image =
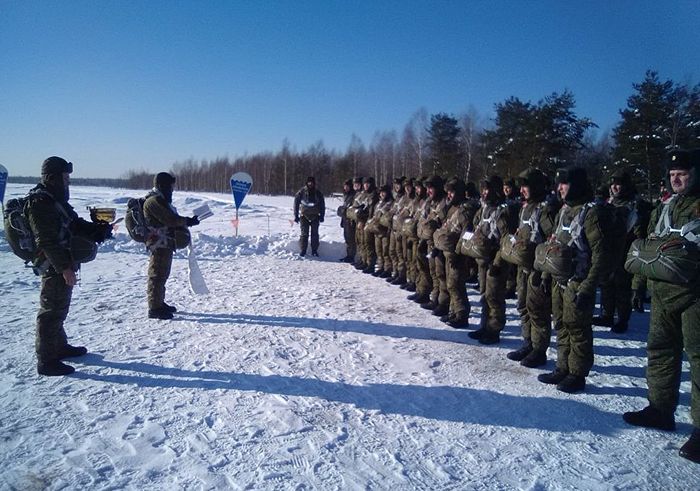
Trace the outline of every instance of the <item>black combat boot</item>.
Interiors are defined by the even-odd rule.
[[[364,269],[366,266],[360,261],[353,263],[353,265],[356,269],[360,270],[364,270]]]
[[[177,308],[168,304],[164,302],[162,307],[165,311],[173,313],[177,312]]]
[[[627,331],[628,327],[628,322],[626,321],[621,321],[621,320],[617,322],[611,327],[611,332],[616,333],[624,333]]]
[[[441,316],[440,319],[441,322],[446,323],[452,319],[454,317],[452,313],[449,313],[449,314]]]
[[[449,307],[446,305],[437,305],[432,311],[433,315],[440,317],[440,316],[447,315],[449,311]]]
[[[148,318],[155,319],[168,320],[173,318],[173,313],[165,310],[163,307],[158,309],[150,309],[148,313]]]
[[[532,352],[533,349],[530,341],[526,340],[522,346],[518,350],[512,351],[507,354],[507,358],[514,361],[520,361],[524,359],[528,355]]]
[[[375,271],[375,266],[373,265],[369,265],[362,270],[363,273],[368,274],[373,274]]]
[[[592,324],[597,326],[608,327],[612,327],[614,324],[614,320],[612,316],[604,315],[600,315],[602,316],[594,316],[592,319]]]
[[[431,300],[428,301],[420,304],[420,307],[427,310],[433,310],[438,306],[437,303]]]
[[[447,324],[451,327],[457,329],[467,329],[469,326],[469,315],[467,314],[465,315],[457,315],[447,321]]]
[[[679,450],[679,455],[684,458],[696,463],[700,463],[700,428],[694,428],[693,432],[688,440]]]
[[[318,251],[314,250],[312,252],[312,256],[317,257],[319,256]]]
[[[479,343],[485,345],[491,345],[500,343],[500,336],[499,332],[486,331],[478,340]]]
[[[82,346],[74,346],[67,344],[59,351],[58,356],[59,360],[66,358],[78,357],[83,356],[87,353],[87,349]]]
[[[407,283],[404,289],[407,291],[415,292],[416,291],[416,287],[415,283]]]
[[[523,358],[520,362],[521,365],[529,368],[535,368],[546,365],[547,359],[546,352],[532,350],[525,358]]]
[[[573,393],[580,392],[584,390],[586,385],[586,378],[584,377],[571,374],[568,374],[561,382],[557,384],[556,388],[560,391],[568,393]]]
[[[556,368],[555,370],[549,373],[540,374],[538,377],[538,381],[547,384],[558,384],[564,380],[567,376],[569,372]]]
[[[63,363],[59,360],[50,360],[52,361],[40,362],[37,365],[37,370],[40,375],[51,376],[62,376],[71,374],[75,372],[75,369],[71,366]]]
[[[675,431],[676,428],[674,414],[661,411],[651,406],[648,406],[639,411],[625,412],[623,416],[624,421],[632,425],[644,427],[654,428],[666,431]]]
[[[304,250],[300,252],[300,256],[303,257],[305,257],[306,253],[306,251]]]
[[[486,331],[483,327],[479,329],[468,333],[468,336],[472,339],[479,340],[484,335]]]

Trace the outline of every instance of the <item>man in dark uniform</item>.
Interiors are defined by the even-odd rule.
[[[77,249],[80,237],[87,239],[87,248],[112,236],[112,226],[105,222],[92,223],[80,218],[68,202],[69,194],[70,174],[73,170],[73,165],[62,158],[54,156],[43,161],[41,169],[41,182],[30,193],[27,217],[35,238],[38,254],[36,265],[47,262],[47,268],[42,274],[40,300],[40,307],[37,317],[35,349],[37,357],[37,370],[39,374],[49,376],[66,375],[75,372],[72,366],[62,363],[62,359],[85,355],[87,351],[86,347],[68,345],[64,324],[70,306],[73,288],[76,284],[80,258]],[[93,259],[93,255],[85,261]]]
[[[161,172],[154,177],[154,187],[145,200],[143,208],[145,220],[156,233],[152,234],[147,240],[146,244],[151,254],[149,262],[147,292],[149,309],[147,317],[166,320],[172,318],[176,308],[165,303],[166,283],[170,275],[174,249],[185,248],[190,243],[190,236],[187,228],[199,224],[198,216],[188,217],[180,216],[172,205],[172,196],[176,178],[169,173]]]
[[[679,284],[649,279],[652,294],[651,319],[647,343],[648,357],[647,379],[649,405],[640,411],[624,413],[623,418],[628,424],[670,431],[675,430],[675,410],[678,405],[682,368],[683,349],[690,363],[691,395],[690,413],[694,429],[690,437],[680,450],[680,456],[700,464],[700,277],[696,277],[688,284]],[[676,150],[671,153],[667,165],[667,178],[673,193],[653,211],[648,229],[649,237],[679,241],[683,239],[698,245],[700,236],[700,148],[691,152]]]
[[[311,176],[307,180],[306,185],[296,193],[294,203],[294,218],[295,222],[300,224],[300,255],[305,256],[307,251],[310,231],[311,237],[311,247],[313,256],[318,256],[319,238],[319,229],[320,223],[324,221],[325,209],[325,203],[323,194],[316,187],[315,177]]]

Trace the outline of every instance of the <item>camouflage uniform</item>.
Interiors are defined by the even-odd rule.
[[[446,182],[445,189],[453,195],[450,201],[446,217],[442,225],[434,234],[435,247],[442,251],[445,262],[445,276],[446,288],[449,299],[449,314],[442,319],[449,325],[456,328],[464,328],[468,326],[468,320],[470,309],[466,289],[466,273],[465,262],[466,256],[456,253],[456,247],[463,229],[468,225],[468,208],[465,204],[465,183],[456,177]]]
[[[595,303],[595,293],[600,280],[609,270],[611,245],[606,227],[607,219],[601,215],[602,209],[590,201],[592,195],[585,170],[580,167],[558,171],[558,182],[568,184],[569,188],[564,205],[557,215],[556,226],[552,239],[571,248],[573,255],[573,272],[567,273],[563,272],[553,277],[552,294],[552,307],[554,323],[557,334],[557,363],[555,372],[538,376],[540,381],[557,385],[558,389],[565,392],[577,392],[585,388],[585,380],[593,364],[593,345],[592,316]]]
[[[392,220],[389,242],[389,253],[392,264],[392,274],[393,282],[400,284],[405,282],[406,274],[405,252],[403,248],[402,229],[401,231],[402,222],[401,211],[406,205],[410,199],[405,193],[404,186],[405,178],[396,178],[394,181],[394,202],[390,213]]]
[[[389,250],[392,220],[392,210],[394,203],[389,186],[383,186],[380,190],[380,200],[375,206],[373,216],[366,224],[366,228],[373,232],[375,240],[375,249],[377,259],[375,276],[386,277],[390,276],[393,269],[393,265]]]
[[[417,200],[414,217],[416,224],[417,239],[414,241],[413,254],[415,269],[415,275],[416,295],[412,299],[420,303],[424,303],[430,300],[430,296],[433,289],[433,281],[430,272],[430,265],[428,256],[429,252],[429,240],[431,243],[434,230],[427,227],[427,219],[431,200],[424,193],[426,189],[423,182],[420,195],[417,193]]]
[[[179,215],[172,205],[172,191],[175,178],[167,173],[161,172],[154,177],[154,189],[148,194],[143,206],[144,217],[148,225],[159,232],[147,238],[146,244],[150,252],[148,271],[147,294],[149,313],[150,318],[172,318],[171,307],[165,303],[166,283],[170,275],[174,249],[186,246],[189,242],[189,233],[186,227],[200,223],[194,218],[188,218]]]
[[[414,199],[410,201],[405,210],[404,224],[402,225],[404,246],[406,251],[407,263],[407,267],[406,271],[408,284],[407,288],[417,290],[417,285],[420,271],[419,264],[418,250],[420,241],[417,234],[417,227],[419,219],[423,212],[427,200],[426,195],[426,191],[420,179],[414,181]],[[428,290],[425,295],[430,295]]]
[[[521,328],[524,344],[520,349],[508,353],[507,357],[529,367],[537,367],[546,363],[546,355],[551,335],[551,280],[533,269],[534,256],[528,257],[527,264],[517,264],[517,309],[520,316]],[[519,177],[522,190],[524,186],[529,194],[519,213],[519,221],[517,230],[513,237],[516,243],[528,244],[533,248],[538,244],[543,242],[553,233],[555,216],[558,210],[557,204],[545,201],[547,193],[545,175],[538,169],[531,169],[523,172]]]
[[[355,233],[356,223],[347,217],[347,210],[352,206],[356,192],[353,188],[353,180],[347,180],[344,185],[349,188],[343,192],[343,203],[338,210],[338,214],[342,220],[340,225],[343,229],[344,240],[346,244],[346,256],[340,260],[342,261],[349,262],[354,262],[357,251]]]
[[[303,257],[307,251],[310,231],[312,255],[318,255],[319,239],[319,229],[320,223],[324,221],[325,211],[325,202],[323,194],[315,186],[315,178],[309,177],[307,180],[307,184],[296,193],[294,201],[294,213],[295,221],[300,223],[300,253]]]
[[[427,200],[426,215],[418,222],[418,234],[421,239],[425,239],[431,288],[430,293],[430,301],[425,303],[424,307],[433,310],[436,315],[446,315],[449,308],[449,296],[446,285],[445,266],[445,259],[441,252],[435,248],[433,235],[445,220],[447,211],[447,203],[444,192],[444,180],[439,176],[435,175],[424,182],[430,196],[429,188],[433,188],[432,196]]]
[[[611,186],[618,184],[621,188],[620,194],[611,196],[609,201],[614,219],[615,230],[620,232],[614,237],[614,258],[611,263],[614,269],[612,273],[601,283],[601,316],[593,319],[594,324],[611,327],[614,332],[622,333],[628,329],[628,322],[631,316],[633,295],[632,288],[633,275],[624,270],[625,258],[630,245],[636,238],[645,238],[649,219],[651,205],[646,201],[636,198],[634,188],[629,174],[623,171],[613,174]],[[637,295],[641,296],[645,295],[645,289],[638,288]],[[617,324],[613,321],[616,309],[618,316]],[[620,234],[624,229],[625,235]]]
[[[680,449],[680,456],[700,464],[700,328],[700,277],[696,277],[688,284],[679,284],[649,279],[651,294],[651,319],[647,344],[648,358],[647,377],[649,406],[641,411],[625,413],[623,417],[630,424],[670,430],[675,429],[674,414],[679,402],[679,390],[681,381],[683,354],[684,349],[690,366],[691,399],[690,404],[690,415],[694,429],[690,438]],[[685,225],[700,220],[700,149],[689,152],[677,150],[671,153],[667,167],[668,171],[688,171],[689,180],[685,189],[665,200],[653,211],[647,231],[650,237],[663,237],[671,240],[680,238],[680,229]],[[698,234],[696,226],[694,239],[686,234],[686,239],[698,244]]]
[[[88,351],[83,347],[75,347],[68,344],[64,325],[70,306],[73,287],[66,283],[64,271],[76,272],[79,268],[79,259],[76,248],[76,237],[83,237],[92,245],[111,237],[111,225],[103,222],[92,223],[80,218],[68,202],[68,188],[62,175],[72,173],[72,164],[59,157],[51,157],[42,163],[42,182],[31,191],[27,213],[27,219],[34,235],[39,254],[35,264],[38,266],[48,260],[47,268],[41,274],[40,308],[36,320],[35,348],[37,359],[37,371],[43,375],[65,375],[75,371],[71,366],[63,364],[60,360],[64,358],[83,355]],[[85,260],[91,260],[93,256]]]

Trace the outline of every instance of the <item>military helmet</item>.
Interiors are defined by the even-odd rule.
[[[359,176],[357,176],[352,179],[353,184],[362,184],[363,182],[363,177]]]
[[[351,187],[352,187],[353,183],[353,179],[346,179],[343,184],[348,186]]]
[[[158,189],[168,188],[172,188],[173,185],[176,181],[176,177],[166,172],[160,172],[154,176],[154,187]]]
[[[444,186],[444,181],[442,177],[438,175],[433,175],[424,181],[424,186],[427,187],[433,187],[437,189],[442,190]]]
[[[530,168],[520,173],[516,181],[516,182],[520,188],[527,186],[529,190],[529,201],[534,202],[543,200],[546,196],[547,192],[547,178],[541,170],[537,168]]]
[[[73,173],[73,164],[60,157],[53,156],[44,160],[41,167],[41,172],[42,176],[66,173]]]

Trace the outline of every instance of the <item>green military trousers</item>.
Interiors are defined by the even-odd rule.
[[[557,368],[573,375],[583,377],[587,377],[593,364],[593,344],[592,321],[594,306],[594,301],[582,308],[576,306],[576,293],[580,282],[570,281],[566,283],[554,282],[552,286],[552,312],[555,323],[557,344]]]
[[[534,351],[541,353],[546,353],[550,343],[551,335],[552,313],[551,277],[543,278],[540,272],[534,271],[527,276],[526,313],[530,339]]]
[[[37,315],[36,326],[35,347],[37,358],[40,364],[57,360],[60,352],[67,343],[67,338],[64,328],[64,322],[68,314],[71,301],[73,287],[67,285],[61,273],[56,272],[51,268],[42,276],[40,296],[40,307]]]
[[[346,244],[346,255],[354,260],[357,253],[356,236],[356,222],[351,220],[345,219],[343,221],[343,228],[344,240]]]
[[[173,255],[173,251],[168,248],[157,248],[152,250],[149,262],[147,292],[149,310],[154,310],[161,309],[165,301],[166,283],[170,275]]]
[[[470,307],[466,290],[466,275],[467,273],[465,265],[466,256],[449,252],[444,252],[445,262],[446,286],[449,297],[449,312],[458,318],[468,317],[470,311]]]
[[[691,388],[691,416],[693,424],[696,428],[700,427],[700,299],[696,290],[654,281],[651,285],[652,300],[651,307],[651,318],[648,339],[648,365],[647,369],[648,397],[651,406],[666,412],[674,412],[679,402],[679,390],[681,378],[683,349],[685,351],[690,364]]]

